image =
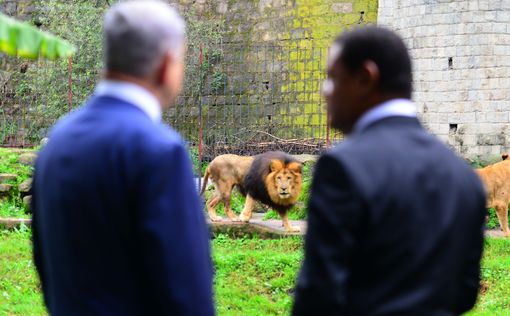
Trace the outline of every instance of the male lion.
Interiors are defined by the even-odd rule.
[[[302,180],[302,164],[283,152],[269,152],[251,157],[245,157],[229,154],[217,156],[209,165],[204,176],[204,182],[201,189],[201,195],[205,190],[210,177],[216,189],[214,195],[206,204],[211,221],[218,221],[222,218],[217,216],[215,208],[219,202],[223,201],[226,215],[233,221],[240,221],[248,222],[251,218],[253,209],[257,200],[273,208],[279,213],[286,230],[290,232],[299,232],[299,227],[291,226],[288,220],[287,212],[296,202],[301,190]],[[231,193],[234,186],[238,187],[241,193],[247,197],[240,219],[236,217],[230,206]]]
[[[508,227],[508,206],[510,202],[510,160],[508,159],[508,154],[504,153],[502,156],[503,161],[488,166],[480,169],[475,169],[482,180],[487,194],[487,207],[494,207],[502,230],[505,236],[510,237],[510,231]]]

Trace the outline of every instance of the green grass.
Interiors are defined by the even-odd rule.
[[[302,239],[297,237],[274,240],[250,239],[232,239],[224,235],[219,235],[212,241],[213,259],[215,267],[215,291],[218,315],[288,315],[292,305],[292,299],[288,293],[293,288],[303,255],[302,246]],[[0,315],[46,315],[32,259],[30,240],[31,230],[26,228],[13,231],[0,231]],[[487,289],[480,297],[474,310],[468,316],[489,315],[510,315],[510,239],[496,239],[488,238],[485,243],[485,250],[482,266],[482,277]]]
[[[466,315],[472,316],[477,315],[510,315],[510,239],[486,239],[485,244],[484,257],[483,257],[481,273],[484,285],[488,287],[484,294],[480,296],[475,309]]]
[[[11,201],[6,201],[8,202],[0,202],[0,218],[30,218],[30,216],[26,211],[25,207]]]
[[[32,175],[33,167],[20,164],[17,161],[20,153],[25,152],[30,152],[34,150],[21,150],[19,149],[15,150],[7,148],[0,148],[0,173],[6,173],[17,174],[18,178],[16,179],[16,183],[20,183]]]
[[[487,228],[492,229],[499,229],[500,225],[494,208],[489,208],[488,211],[488,219],[486,223]]]
[[[35,273],[35,267],[33,264],[31,250],[31,229],[22,228],[14,231],[0,231],[0,315],[46,315],[38,280]]]
[[[292,299],[288,292],[292,289],[302,257],[302,238],[289,238],[278,240],[244,239],[231,239],[221,234],[213,242],[213,258],[216,270],[215,289],[218,315],[289,315],[292,304]]]

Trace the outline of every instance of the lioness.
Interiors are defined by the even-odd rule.
[[[502,230],[505,236],[510,237],[510,231],[508,227],[508,206],[510,202],[510,160],[508,159],[508,154],[504,153],[502,156],[503,161],[487,166],[487,167],[476,170],[482,181],[485,187],[487,196],[487,207],[494,207]]]
[[[218,221],[222,218],[216,215],[215,208],[219,202],[223,201],[226,215],[233,221],[241,221],[248,222],[251,218],[253,209],[257,200],[275,209],[279,213],[286,231],[295,232],[299,231],[299,227],[291,226],[288,220],[287,212],[296,202],[301,190],[302,180],[302,164],[283,152],[269,152],[251,157],[246,157],[229,154],[218,156],[212,161],[205,172],[203,184],[201,190],[202,195],[210,177],[216,189],[214,195],[206,204],[211,221]],[[238,187],[241,193],[247,197],[244,208],[238,219],[235,215],[230,206],[231,193],[234,186]]]

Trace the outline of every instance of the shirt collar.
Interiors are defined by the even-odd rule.
[[[416,117],[416,112],[417,112],[415,104],[411,101],[407,99],[392,99],[376,106],[365,113],[361,117],[356,123],[353,130],[354,132],[358,132],[364,129],[372,123],[388,117],[397,116],[412,117]]]
[[[94,92],[95,96],[108,96],[116,98],[134,105],[139,108],[148,115],[151,120],[155,122],[160,122],[162,115],[161,107],[157,99],[146,89],[136,84],[124,81],[102,80],[96,87]]]

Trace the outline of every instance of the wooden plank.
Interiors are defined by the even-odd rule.
[[[20,226],[24,224],[25,226],[30,227],[31,225],[31,219],[27,219],[9,218],[0,218],[0,228],[4,228],[11,229],[22,227]]]

